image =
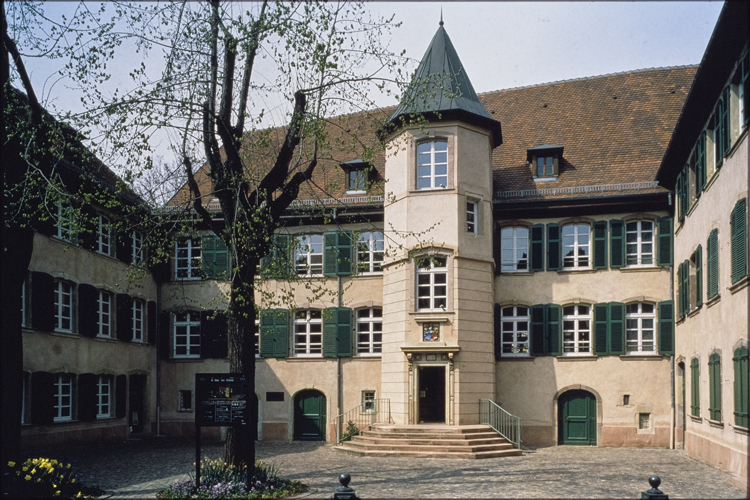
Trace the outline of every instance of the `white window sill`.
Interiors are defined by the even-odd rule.
[[[510,275],[525,276],[530,276],[534,274],[534,272],[533,271],[523,270],[500,270],[500,275],[505,275],[512,276]]]
[[[557,181],[558,179],[558,175],[553,175],[555,176],[545,177],[536,177],[536,176],[533,178],[534,182],[546,182]]]
[[[705,304],[708,308],[714,305],[719,302],[721,298],[721,294],[717,294],[706,301]]]
[[[96,335],[98,336],[93,337],[93,340],[103,342],[116,342],[119,340],[110,336],[102,336]]]
[[[191,277],[189,278],[174,278],[173,282],[174,281],[177,282],[189,282],[200,281],[203,279],[200,277]]]
[[[620,355],[620,359],[630,361],[659,361],[663,359],[663,355],[658,354],[653,352],[647,354],[642,352],[634,352],[632,353],[628,353],[624,355]]]
[[[449,315],[452,316],[455,312],[440,310],[434,311],[420,311],[409,313],[413,318],[416,322],[420,323],[425,322],[443,322],[447,323],[449,320]]]
[[[727,288],[731,294],[735,294],[742,290],[750,285],[750,276],[746,276],[741,278],[738,282]]]
[[[181,357],[174,357],[169,359],[169,361],[178,362],[199,362],[203,360],[198,356],[183,356]]]
[[[619,268],[619,272],[654,272],[663,270],[661,266],[651,265],[646,266],[635,266],[623,267]]]
[[[366,190],[347,190],[346,192],[345,190],[345,195],[361,195],[366,194]]]
[[[710,428],[711,427],[718,428],[724,428],[724,423],[720,421],[715,421],[710,419],[708,420]]]
[[[72,331],[54,330],[50,333],[53,335],[71,338],[79,338],[82,336]]]
[[[382,357],[382,353],[356,353],[355,357],[362,358],[380,358]]]
[[[597,269],[587,268],[564,268],[556,271],[559,274],[569,274],[573,273],[584,274],[592,274],[597,272]]]
[[[556,359],[560,361],[593,361],[598,360],[599,356],[588,354],[564,354],[560,356],[556,356]]]

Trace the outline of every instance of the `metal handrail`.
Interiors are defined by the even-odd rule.
[[[366,429],[377,423],[391,423],[390,410],[390,399],[376,399],[369,400],[358,406],[335,417],[336,434],[336,444],[341,443],[344,439],[348,439]],[[355,433],[348,433],[349,423],[351,422],[356,429]]]
[[[521,421],[520,417],[514,416],[492,401],[487,399],[479,399],[480,409],[480,424],[488,425],[510,442],[518,449],[520,449],[521,439]]]

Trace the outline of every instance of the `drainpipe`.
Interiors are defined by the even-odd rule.
[[[675,356],[674,354],[670,356],[670,382],[671,400],[670,423],[670,450],[675,448],[676,429],[675,425],[676,411],[675,386]],[[670,268],[670,299],[674,298],[674,264]],[[677,334],[675,330],[673,333],[676,345]],[[671,192],[670,194],[670,205],[671,203]],[[673,256],[674,254],[674,248],[673,250]],[[675,345],[673,349],[677,346]]]
[[[336,433],[335,439],[336,439],[337,444],[341,434],[341,428],[343,425],[343,420],[340,425],[337,417],[343,413],[342,404],[343,397],[342,376],[342,368],[341,357],[337,356],[336,358],[337,362],[337,402]],[[337,275],[338,305],[337,307],[343,307],[342,292],[342,275]]]
[[[156,360],[156,434],[159,438],[162,436],[160,427],[161,415],[160,416],[161,408],[161,366],[160,361],[161,359],[159,350],[162,343],[160,338],[161,328],[160,324],[162,295],[161,284],[157,280],[156,315],[156,349],[157,353]]]

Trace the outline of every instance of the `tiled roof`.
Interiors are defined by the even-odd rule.
[[[656,173],[696,71],[695,65],[633,71],[497,91],[479,95],[479,100],[495,119],[503,124],[503,143],[493,151],[495,201],[501,203],[557,198],[608,196],[615,194],[665,192],[664,188],[655,186]],[[362,157],[361,151],[337,145],[324,152],[313,177],[313,185],[301,188],[299,199],[327,199],[345,197],[344,174],[339,164]],[[366,146],[376,146],[376,130],[393,112],[395,108],[385,108],[333,119],[332,143],[348,144],[347,133],[355,130],[359,142]],[[534,183],[531,167],[526,165],[527,149],[546,144],[565,147],[558,180]],[[250,152],[248,163],[254,170],[248,170],[250,177],[264,170],[273,156]],[[385,180],[385,153],[381,152],[373,159],[378,179]],[[210,193],[210,184],[205,165],[195,176],[204,193]],[[285,129],[272,130],[271,145],[283,140]],[[187,194],[184,187],[169,204],[177,204]],[[309,152],[310,147],[303,147],[302,158]],[[380,185],[372,194],[382,195]],[[543,192],[529,192],[537,188]]]

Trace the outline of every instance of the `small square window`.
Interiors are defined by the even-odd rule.
[[[531,165],[532,175],[535,181],[555,180],[558,176],[560,163],[563,155],[563,146],[547,144],[543,144],[527,150],[527,165]]]
[[[365,192],[366,188],[367,172],[363,169],[351,169],[346,172],[346,192]]]
[[[179,390],[179,411],[192,411],[192,390]]]
[[[639,417],[638,421],[640,430],[645,430],[650,429],[651,425],[651,414],[649,413],[639,413]]]
[[[266,392],[266,401],[269,402],[283,402],[284,400],[284,392]]]
[[[630,396],[629,394],[625,394],[624,396],[623,394],[623,406],[629,406],[630,404]]]
[[[362,404],[363,410],[367,412],[371,412],[375,411],[375,391],[367,390],[362,391]]]

